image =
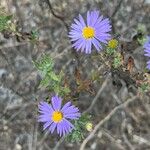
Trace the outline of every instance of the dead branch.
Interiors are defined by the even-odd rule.
[[[80,150],[84,150],[84,149],[86,145],[93,137],[100,127],[105,123],[110,120],[111,117],[119,110],[124,108],[128,106],[128,104],[129,104],[138,98],[138,96],[135,96],[129,99],[123,103],[117,106],[103,119],[97,124],[93,130],[88,136],[82,143],[80,147]]]

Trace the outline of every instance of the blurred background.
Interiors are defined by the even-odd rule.
[[[126,57],[133,56],[135,64],[135,74],[140,74],[145,66],[146,59],[143,55],[143,48],[134,41],[139,27],[146,35],[150,34],[150,0],[0,0],[0,9],[13,16],[13,23],[17,26],[17,30],[21,35],[15,34],[5,31],[0,33],[0,150],[71,150],[79,150],[82,142],[74,143],[70,143],[59,137],[56,134],[52,135],[42,130],[42,125],[37,122],[38,109],[37,105],[39,101],[45,99],[50,93],[44,88],[39,88],[41,77],[39,73],[32,63],[33,60],[36,60],[44,53],[50,54],[55,61],[55,68],[58,72],[63,66],[66,76],[70,77],[69,81],[72,81],[72,75],[76,67],[82,66],[81,73],[83,78],[89,78],[90,73],[99,70],[99,81],[92,83],[95,93],[86,92],[82,92],[77,96],[78,100],[77,102],[81,112],[85,111],[90,105],[95,97],[97,98],[96,104],[90,111],[92,118],[93,127],[102,119],[106,117],[115,107],[124,102],[130,97],[136,96],[137,88],[134,84],[134,79],[130,81],[128,76],[121,75],[118,70],[110,72],[105,67],[104,62],[91,58],[92,56],[81,54],[77,54],[72,50],[70,42],[67,36],[69,27],[73,20],[79,13],[84,16],[88,10],[99,10],[104,16],[109,17],[113,26],[112,34],[119,38],[120,46],[125,52]],[[102,125],[91,140],[87,144],[85,150],[150,150],[150,96],[148,91],[142,98],[138,98],[126,107],[117,111],[109,120]],[[34,36],[38,36],[38,43],[33,43],[29,39],[34,31]],[[96,95],[103,85],[104,88],[100,95]],[[108,75],[110,79],[104,79]],[[86,137],[91,133],[87,132]]]

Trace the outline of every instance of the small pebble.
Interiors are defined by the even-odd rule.
[[[19,144],[16,144],[15,147],[16,150],[21,150],[22,148],[23,147]]]
[[[4,126],[4,131],[8,130],[8,126]]]

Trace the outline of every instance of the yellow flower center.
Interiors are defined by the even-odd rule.
[[[54,111],[52,115],[52,120],[56,123],[60,122],[63,118],[63,116],[62,112],[58,111]]]
[[[87,131],[91,132],[93,128],[93,124],[90,122],[89,121],[86,125],[86,127]]]
[[[82,31],[82,36],[86,39],[93,38],[95,35],[95,30],[91,27],[84,27]]]
[[[108,42],[108,46],[109,48],[113,48],[113,49],[117,47],[118,45],[118,41],[115,39],[113,39]]]

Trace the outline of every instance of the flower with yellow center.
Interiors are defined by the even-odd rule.
[[[60,122],[61,120],[62,122],[63,117],[63,113],[59,111],[54,111],[52,115],[52,120],[56,123]]]
[[[82,31],[82,36],[86,39],[93,38],[95,36],[95,32],[93,28],[91,27],[84,27]]]
[[[115,39],[111,39],[108,43],[108,47],[113,49],[117,48],[118,45],[118,41]]]
[[[74,127],[72,123],[71,124],[70,120],[80,119],[78,118],[82,115],[79,113],[79,109],[73,105],[72,105],[70,101],[68,102],[63,106],[61,105],[62,103],[62,99],[56,95],[54,96],[53,96],[51,100],[51,104],[49,104],[46,102],[41,102],[39,105],[39,110],[40,114],[38,118],[38,121],[44,123],[43,128],[44,130],[48,128],[48,130],[52,133],[53,133],[55,129],[60,136],[64,136],[70,132],[71,132]]]
[[[72,43],[72,47],[73,47],[78,51],[85,52],[86,54],[90,54],[93,49],[93,45],[95,47],[98,52],[103,49],[101,43],[106,44],[111,37],[110,32],[112,27],[108,18],[104,18],[100,13],[99,11],[96,10],[92,11],[88,11],[87,13],[86,22],[83,17],[79,14],[78,18],[75,18],[73,23],[72,23],[70,31],[68,36],[69,36]]]
[[[86,127],[87,131],[91,132],[93,129],[93,124],[90,122],[88,122],[85,127]]]

